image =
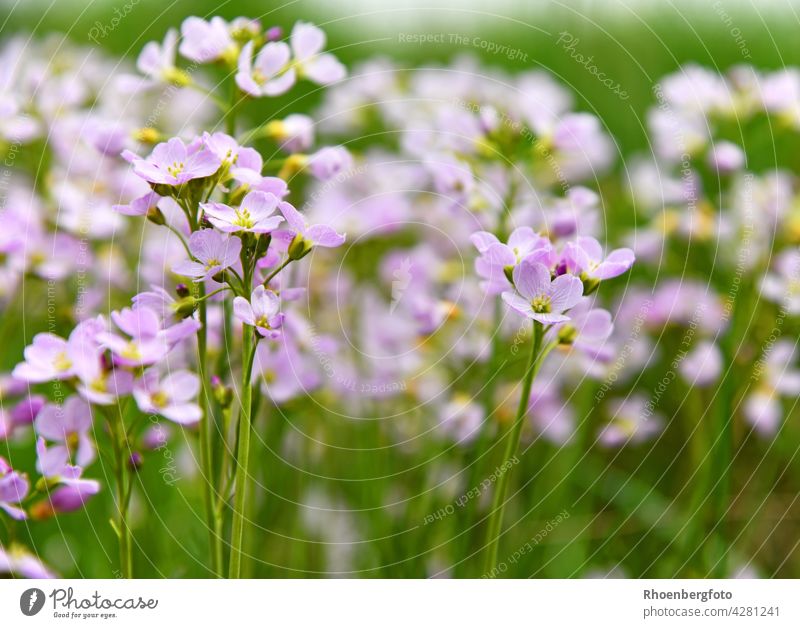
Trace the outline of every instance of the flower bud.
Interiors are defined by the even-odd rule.
[[[577,328],[572,325],[567,324],[562,327],[558,332],[557,339],[560,345],[572,345],[576,338],[577,338],[578,332]]]
[[[155,144],[162,140],[162,134],[156,129],[152,127],[143,127],[133,132],[133,136],[136,141],[148,144]]]
[[[233,392],[231,388],[225,385],[217,375],[211,377],[212,392],[216,401],[219,403],[222,408],[229,408],[233,400]]]
[[[175,289],[177,295],[182,298],[189,296],[191,294],[189,288],[183,283],[178,283]]]
[[[140,469],[143,464],[144,460],[143,455],[139,452],[133,452],[129,457],[128,464],[131,469],[136,470]]]
[[[306,256],[313,249],[313,243],[298,233],[295,235],[288,248],[288,255],[291,260],[299,260]]]
[[[182,318],[188,318],[194,313],[197,307],[197,300],[192,296],[187,296],[174,303],[172,307],[177,317]]]
[[[583,285],[583,296],[588,296],[595,292],[601,283],[599,279],[596,278],[582,277]]]
[[[192,84],[191,76],[185,71],[174,67],[164,71],[164,79],[169,83],[177,87],[185,87]]]
[[[166,222],[165,216],[158,207],[154,206],[148,209],[147,215],[147,219],[157,225],[164,225]]]

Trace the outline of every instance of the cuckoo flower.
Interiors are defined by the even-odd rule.
[[[272,290],[266,289],[262,284],[253,289],[249,303],[244,297],[235,297],[233,304],[235,317],[244,324],[255,327],[261,336],[274,339],[279,337],[284,315],[279,312],[280,304],[279,298]]]
[[[19,520],[25,519],[27,515],[19,505],[25,498],[29,489],[29,485],[27,479],[12,469],[4,459],[0,456],[0,508],[13,518]]]
[[[281,120],[274,120],[268,123],[265,128],[268,137],[279,142],[282,149],[289,153],[296,153],[308,150],[314,142],[314,121],[308,116],[301,114],[292,114]]]
[[[513,278],[517,293],[507,292],[502,293],[503,300],[514,310],[527,317],[544,324],[558,323],[570,320],[564,313],[576,305],[582,296],[583,286],[581,280],[572,275],[562,275],[551,281],[551,273],[545,265],[535,261],[525,260],[513,269]]]
[[[783,414],[780,398],[782,396],[795,397],[800,394],[800,371],[793,366],[796,356],[795,344],[788,340],[779,340],[772,347],[769,353],[757,363],[756,374],[759,378],[758,384],[755,389],[744,401],[744,413],[747,420],[761,436],[773,436],[779,429]]]
[[[111,332],[105,332],[98,335],[99,340],[105,348],[109,349],[118,363],[127,366],[139,366],[158,361],[166,355],[169,349],[167,342],[161,333],[161,327],[157,314],[148,308],[144,307],[124,308],[117,312],[112,312],[111,318],[124,336]]]
[[[238,232],[263,233],[269,233],[277,228],[284,219],[279,215],[274,215],[279,202],[278,198],[272,194],[258,191],[253,191],[246,194],[239,207],[232,207],[221,203],[213,202],[200,205],[211,224],[221,231],[228,233]]]
[[[62,338],[50,333],[41,333],[34,336],[32,344],[26,347],[24,351],[25,361],[17,365],[13,372],[13,376],[17,379],[33,383],[40,383],[55,380],[62,380],[71,378],[74,374],[74,365],[68,342]]]
[[[570,321],[557,327],[557,336],[560,344],[572,346],[594,360],[608,361],[613,357],[612,349],[608,340],[613,331],[613,322],[609,312],[600,308],[591,308],[591,300],[587,298],[582,300],[570,313]]]
[[[344,243],[345,235],[339,234],[330,226],[321,224],[309,225],[303,215],[287,202],[281,202],[278,207],[289,224],[290,230],[283,235],[290,237],[289,256],[293,259],[299,259],[308,253],[314,246],[329,247],[337,247]]]
[[[158,204],[162,197],[154,192],[150,191],[127,204],[117,204],[112,206],[112,209],[124,215],[133,216],[145,216],[156,213]]]
[[[521,227],[514,230],[509,237],[507,244],[503,244],[491,233],[483,231],[474,233],[470,238],[481,255],[475,262],[476,273],[483,279],[483,287],[491,294],[498,294],[509,287],[508,274],[524,259],[539,262],[549,267],[551,265],[552,247],[549,239],[536,233],[529,227]]]
[[[137,69],[145,75],[157,82],[171,82],[178,71],[175,65],[175,60],[178,37],[176,29],[169,29],[162,44],[155,42],[149,42],[143,48],[137,60]]]
[[[724,362],[722,353],[715,343],[710,341],[701,341],[680,361],[679,370],[684,379],[692,386],[704,387],[715,383],[719,378],[722,372]]]
[[[177,274],[193,278],[197,281],[210,278],[237,263],[241,250],[241,240],[236,237],[229,237],[218,232],[213,229],[204,229],[193,233],[189,240],[189,248],[192,255],[197,261],[186,261],[178,263],[173,267],[173,271]]]
[[[148,157],[143,159],[128,151],[123,152],[123,156],[132,163],[134,171],[137,175],[149,183],[173,186],[181,185],[189,181],[210,176],[217,172],[221,165],[221,160],[215,153],[198,142],[194,143],[187,147],[180,138],[173,138],[156,146]]]
[[[331,53],[320,54],[326,43],[326,37],[324,32],[315,25],[300,21],[295,24],[291,34],[290,40],[295,66],[300,77],[308,79],[320,85],[326,85],[343,79],[347,73],[344,67]]]
[[[95,480],[81,478],[83,470],[80,466],[69,464],[68,455],[65,450],[58,448],[47,449],[44,438],[40,437],[37,442],[37,468],[49,484],[58,484],[57,488],[51,491],[47,498],[33,505],[30,510],[33,519],[46,519],[58,513],[67,513],[80,509],[90,497],[98,493],[101,485]]]
[[[98,344],[96,338],[98,333],[105,329],[105,323],[102,317],[84,320],[74,328],[67,341],[51,333],[41,333],[34,336],[33,343],[24,350],[25,361],[16,366],[12,374],[15,379],[32,383],[41,383],[49,381],[71,379],[76,373],[76,366],[95,355]]]
[[[249,185],[256,185],[262,181],[261,171],[263,167],[263,160],[260,154],[252,148],[240,146],[234,138],[224,133],[218,132],[211,134],[205,132],[202,140],[207,149],[213,152],[221,162],[222,166],[228,170],[233,178]]]
[[[254,97],[267,96],[275,96],[285,93],[294,85],[296,78],[295,70],[289,65],[291,53],[288,45],[282,42],[269,42],[261,49],[253,61],[254,42],[250,41],[242,48],[238,62],[238,71],[235,78],[237,84],[242,91]]]
[[[228,24],[218,15],[208,21],[192,16],[185,19],[181,26],[182,40],[179,49],[180,54],[187,59],[199,63],[206,63],[227,58],[236,54],[237,46],[230,32]]]
[[[157,370],[149,369],[136,383],[133,394],[139,408],[142,412],[159,414],[170,420],[180,424],[194,424],[202,418],[202,409],[193,401],[197,396],[200,386],[199,378],[193,373],[183,370],[173,372],[161,381]]]
[[[351,168],[353,163],[352,157],[349,151],[345,148],[341,146],[329,146],[321,149],[308,157],[308,166],[309,170],[314,177],[322,181],[326,181]]]
[[[800,314],[800,248],[790,248],[777,255],[774,264],[774,271],[766,274],[763,279],[761,285],[762,294],[771,301],[784,307],[789,314],[794,315]]]
[[[604,259],[603,248],[595,238],[581,236],[577,238],[577,243],[568,242],[565,247],[562,258],[562,263],[566,271],[584,278],[603,280],[619,276],[631,268],[635,259],[633,252],[627,248],[615,249]]]
[[[60,406],[53,404],[49,404],[44,407],[36,418],[34,426],[37,434],[41,437],[58,444],[50,449],[51,455],[70,459],[74,456],[75,463],[83,468],[88,465],[95,459],[95,449],[90,434],[92,427],[92,414],[90,406],[82,399],[76,396],[71,396]]]
[[[635,396],[623,400],[619,400],[612,403],[612,419],[600,432],[598,439],[601,444],[612,447],[621,446],[627,444],[636,444],[647,440],[660,432],[663,426],[663,421],[660,416],[654,414],[649,410],[648,400],[641,396]]]
[[[54,573],[47,568],[39,559],[22,546],[13,544],[9,547],[0,546],[0,574],[9,574],[13,576],[20,576],[24,578],[37,579],[52,579],[57,577]]]

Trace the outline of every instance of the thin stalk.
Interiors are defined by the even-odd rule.
[[[211,567],[215,577],[221,577],[223,570],[223,554],[222,537],[216,532],[219,528],[218,516],[216,511],[213,485],[214,471],[213,449],[212,444],[214,440],[215,424],[210,395],[207,368],[207,306],[204,282],[199,282],[198,287],[199,299],[198,310],[201,327],[198,331],[198,370],[202,388],[203,420],[200,430],[201,463],[204,477],[203,488],[203,494],[207,528],[209,537],[209,547],[211,554]]]
[[[249,461],[251,429],[251,416],[252,386],[251,379],[253,362],[255,354],[255,346],[252,329],[244,324],[243,329],[243,363],[241,405],[238,432],[238,441],[236,465],[230,563],[229,568],[229,577],[233,579],[241,577],[241,568],[243,548],[244,526],[246,512],[247,482],[249,475]]]
[[[533,321],[533,337],[530,354],[523,382],[522,392],[516,416],[508,437],[503,461],[508,461],[515,455],[518,449],[522,430],[528,407],[532,385],[539,368],[544,358],[554,345],[549,346],[542,350],[544,331],[542,323]],[[499,540],[502,524],[508,486],[508,481],[511,471],[501,474],[498,480],[496,490],[494,494],[487,532],[487,547],[483,573],[489,573],[496,564],[499,546]]]
[[[127,516],[130,494],[130,489],[127,485],[126,477],[127,462],[125,456],[124,427],[121,414],[118,419],[114,416],[107,416],[115,460],[115,475],[118,518],[116,529],[119,545],[120,570],[124,579],[129,579],[133,578],[132,557],[132,540],[130,530],[127,521]]]

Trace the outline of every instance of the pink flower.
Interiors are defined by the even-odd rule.
[[[196,261],[185,261],[177,264],[172,268],[176,274],[191,277],[196,281],[210,278],[237,263],[241,250],[241,239],[234,237],[229,237],[211,229],[204,229],[193,233],[189,240],[189,249]]]
[[[577,243],[569,242],[565,245],[562,261],[568,272],[589,278],[602,280],[619,276],[631,268],[635,259],[633,251],[627,248],[615,249],[604,259],[603,248],[595,238],[587,237],[577,237]]]
[[[222,164],[218,156],[198,142],[187,147],[181,139],[173,138],[165,142],[158,144],[147,158],[143,159],[127,151],[122,155],[133,164],[134,172],[143,179],[151,183],[174,186],[183,184],[191,180],[208,177],[217,172]]]
[[[252,191],[245,196],[239,207],[233,207],[220,203],[213,202],[200,205],[211,224],[220,230],[227,233],[240,232],[261,233],[269,233],[276,229],[284,219],[279,215],[274,215],[280,200],[274,195],[258,191]]]
[[[117,204],[112,206],[113,210],[124,215],[133,216],[146,216],[154,212],[157,208],[158,204],[162,197],[154,192],[150,191],[127,204]]]
[[[200,323],[192,318],[185,319],[169,327],[163,328],[161,320],[156,312],[145,306],[139,305],[133,308],[125,308],[118,312],[112,312],[112,319],[125,336],[111,332],[98,333],[97,339],[103,347],[111,351],[117,364],[130,367],[151,365],[162,359],[178,343],[194,334],[200,327]],[[115,380],[117,386],[125,385],[122,380]]]
[[[507,274],[524,259],[540,262],[546,266],[550,266],[553,249],[549,239],[536,233],[529,227],[519,227],[512,232],[506,244],[501,243],[493,234],[483,231],[477,232],[471,236],[471,240],[481,254],[475,263],[476,274],[483,279],[482,286],[489,294],[498,294],[509,288],[510,282]]]
[[[52,579],[57,577],[54,573],[47,568],[41,561],[27,550],[21,546],[12,544],[11,547],[7,548],[0,545],[0,573],[32,579]]]
[[[70,460],[74,454],[76,464],[82,467],[88,466],[95,458],[95,448],[89,433],[92,428],[92,414],[90,406],[82,399],[76,396],[71,396],[60,406],[53,404],[46,405],[41,411],[37,417],[34,425],[37,435],[59,444],[49,450],[53,456],[65,457]]]
[[[571,320],[563,313],[575,306],[579,301],[583,292],[582,281],[573,275],[562,275],[551,281],[551,274],[548,268],[539,262],[525,260],[513,269],[513,279],[517,293],[506,292],[502,293],[503,300],[511,307],[522,315],[544,324],[558,323]]]
[[[206,132],[203,136],[202,140],[207,149],[213,152],[221,162],[222,167],[228,168],[231,176],[238,181],[253,186],[259,184],[262,180],[261,172],[263,167],[263,160],[260,154],[252,148],[240,146],[233,137],[221,132],[210,134]]]
[[[779,340],[771,347],[770,351],[757,362],[756,374],[760,377],[755,390],[744,400],[744,414],[746,419],[762,437],[772,436],[779,430],[784,414],[780,396],[793,398],[800,395],[800,371],[794,365],[796,357],[796,350],[794,342],[789,340]]]
[[[334,146],[332,147],[326,147],[321,149],[309,157],[308,167],[313,176],[319,180],[326,181],[351,168],[353,163],[352,157],[347,149],[341,146]]]
[[[156,42],[149,42],[143,48],[137,60],[137,69],[150,78],[156,81],[163,81],[168,80],[175,70],[175,62],[178,34],[175,29],[169,29],[165,36],[163,44]]]
[[[196,403],[192,402],[196,397],[199,391],[200,385],[199,379],[195,374],[185,370],[175,371],[162,380],[154,369],[149,369],[136,383],[133,394],[139,408],[142,412],[159,414],[174,422],[187,425],[198,422],[202,416],[202,411]]]
[[[25,512],[19,505],[26,498],[29,488],[29,484],[26,478],[15,471],[13,471],[6,461],[0,456],[0,509],[4,510],[8,515],[17,520],[24,520],[27,516]]]
[[[636,396],[612,402],[612,420],[601,430],[598,440],[604,446],[616,447],[628,444],[636,444],[647,440],[660,432],[663,427],[663,419],[651,411],[645,398],[640,396]]]
[[[284,315],[279,312],[280,306],[280,301],[278,297],[273,291],[266,289],[262,284],[253,289],[249,303],[244,297],[235,297],[233,304],[235,317],[240,321],[257,329],[260,335],[274,339],[280,336],[279,330],[283,323]]]
[[[222,17],[215,16],[209,21],[193,16],[185,19],[181,26],[182,40],[179,49],[180,54],[189,60],[201,63],[206,63],[223,58],[232,50],[236,51],[236,45],[229,31],[228,25]]]
[[[306,221],[302,214],[287,202],[280,202],[279,208],[289,224],[291,230],[283,235],[293,236],[289,248],[289,253],[294,259],[298,259],[310,251],[313,246],[332,247],[337,247],[344,243],[345,235],[339,234],[330,226],[321,224],[311,225]]]
[[[320,54],[326,43],[326,37],[324,32],[314,25],[306,22],[298,21],[293,28],[290,38],[291,47],[298,75],[302,78],[306,78],[320,85],[326,85],[343,79],[346,75],[346,71],[343,65],[330,53]]]
[[[243,48],[239,56],[238,69],[235,79],[240,89],[253,97],[268,96],[275,96],[285,93],[294,85],[296,78],[295,70],[289,65],[291,53],[289,46],[282,42],[269,42],[261,49],[253,61],[254,41],[249,41]]]
[[[40,333],[33,337],[33,343],[25,348],[24,353],[25,361],[17,365],[13,372],[13,376],[18,379],[33,383],[39,383],[57,380],[70,379],[74,374],[74,366],[69,345],[65,339],[50,333]]]

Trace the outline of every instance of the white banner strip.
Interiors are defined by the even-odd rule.
[[[464,580],[305,580],[212,581],[208,580],[83,580],[37,581],[9,580],[0,585],[0,627],[104,625],[119,627],[184,626],[193,621],[202,626],[341,626],[370,628],[428,626],[542,626],[546,625],[595,626],[800,626],[798,582],[785,580]]]

